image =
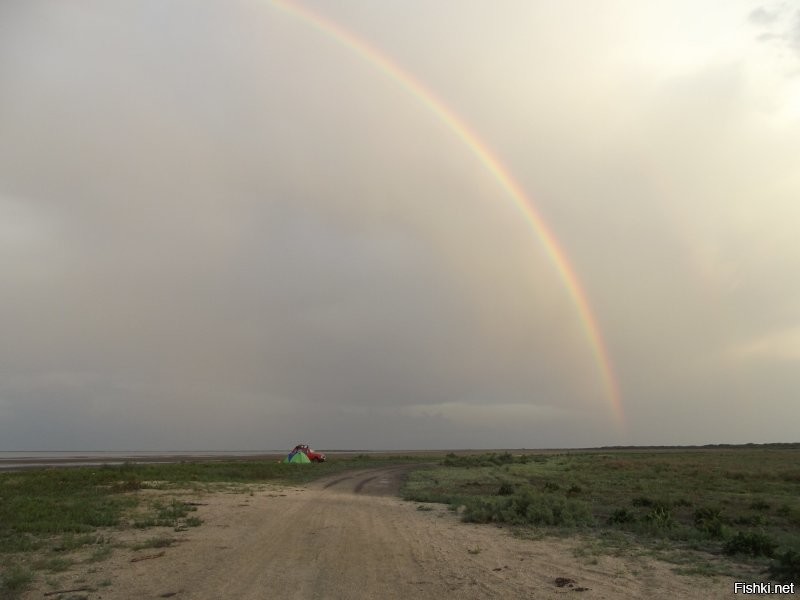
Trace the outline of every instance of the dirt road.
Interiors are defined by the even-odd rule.
[[[431,505],[420,511],[417,504],[396,498],[404,467],[390,467],[349,473],[315,483],[305,489],[268,489],[246,494],[217,493],[203,498],[197,514],[204,522],[202,526],[176,535],[179,543],[162,550],[119,550],[108,560],[96,565],[90,579],[104,579],[100,587],[86,594],[89,599],[169,598],[201,600],[312,599],[556,598],[564,596],[586,598],[730,598],[732,586],[728,581],[676,576],[669,565],[643,559],[622,559],[603,555],[576,557],[577,540],[528,540],[512,537],[507,529],[464,524],[443,506]],[[25,598],[41,598],[42,588]],[[152,558],[130,562],[149,553]]]

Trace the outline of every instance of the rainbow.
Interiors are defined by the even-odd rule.
[[[610,357],[586,293],[566,254],[555,236],[521,186],[483,140],[450,108],[428,88],[384,54],[362,39],[333,21],[307,8],[287,0],[270,0],[273,7],[300,20],[308,26],[332,39],[354,52],[400,84],[423,104],[468,147],[508,194],[538,237],[546,254],[558,272],[574,305],[597,364],[604,391],[618,425],[624,428],[625,422],[621,394]]]

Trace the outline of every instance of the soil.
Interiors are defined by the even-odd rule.
[[[585,543],[576,538],[521,539],[512,535],[511,529],[463,523],[445,506],[402,501],[396,496],[406,467],[387,467],[340,474],[302,488],[273,486],[191,495],[203,524],[177,533],[168,528],[114,531],[114,542],[121,543],[105,561],[82,563],[50,578],[49,585],[42,576],[24,598],[30,600],[58,590],[78,590],[62,594],[63,599],[110,600],[174,598],[195,600],[312,599],[557,598],[570,597],[586,599],[615,598],[730,598],[733,584],[731,579],[677,575],[672,565],[643,556],[582,555],[576,552]],[[176,540],[170,547],[132,550],[135,543],[163,534]]]

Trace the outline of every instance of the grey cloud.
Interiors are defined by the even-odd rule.
[[[3,3],[0,42],[0,323],[7,343],[0,346],[0,441],[7,448],[280,448],[304,439],[323,447],[565,446],[620,443],[584,326],[562,279],[521,210],[469,150],[412,93],[358,56],[273,10],[236,3],[77,4]],[[502,108],[519,145],[498,138],[468,97],[448,98],[493,144],[532,195],[584,283],[618,371],[637,443],[722,441],[711,417],[685,423],[699,405],[722,411],[727,397],[741,403],[773,374],[768,403],[780,414],[780,397],[793,389],[788,371],[763,367],[739,377],[720,356],[725,349],[790,324],[800,289],[781,273],[797,271],[796,253],[750,246],[758,238],[735,219],[759,197],[762,217],[773,206],[772,237],[787,235],[791,218],[780,218],[779,194],[764,182],[785,182],[787,198],[793,195],[784,156],[794,155],[787,129],[774,142],[753,133],[741,64],[714,65],[680,77],[637,80],[609,98],[557,62],[534,53],[502,75],[517,85],[543,69],[556,85],[521,88]],[[699,246],[707,253],[708,280],[698,275],[692,254]],[[715,277],[728,265],[738,283],[726,289]],[[451,72],[438,89],[471,89]],[[405,38],[397,19],[389,19],[400,51]],[[475,100],[485,110],[494,93]],[[423,53],[416,39],[408,57]],[[704,427],[718,438],[701,440]]]
[[[763,31],[755,38],[761,42],[774,44],[780,47],[787,47],[795,52],[800,53],[800,9],[790,12],[784,3],[770,8],[760,7],[752,11],[748,17],[748,21],[755,27]]]
[[[752,10],[748,16],[748,21],[755,25],[762,26],[769,25],[775,22],[779,19],[780,10],[769,10],[762,6]]]
[[[571,347],[586,343],[562,335],[560,323],[574,320],[571,310],[552,303],[565,293],[547,266],[515,257],[520,231],[497,243],[481,197],[453,176],[456,171],[429,136],[430,150],[419,147],[419,131],[403,122],[403,111],[370,113],[378,89],[356,98],[346,92],[348,72],[337,73],[336,94],[319,95],[327,75],[302,76],[308,57],[296,57],[302,71],[289,73],[264,40],[247,42],[267,60],[254,71],[246,58],[215,40],[232,24],[202,14],[176,38],[170,16],[149,3],[129,16],[110,9],[90,14],[67,11],[55,4],[17,14],[49,33],[43,38],[12,37],[0,42],[23,59],[6,62],[0,74],[9,90],[0,117],[5,134],[0,149],[0,183],[4,197],[28,207],[8,227],[47,228],[45,244],[17,243],[15,260],[2,262],[7,282],[15,282],[2,301],[5,335],[16,342],[1,349],[5,423],[25,423],[3,431],[5,444],[26,445],[30,439],[51,447],[203,445],[286,445],[282,432],[303,427],[325,444],[433,445],[464,438],[444,419],[407,418],[410,433],[391,437],[403,406],[454,401],[489,403],[535,401],[548,405],[581,403],[571,391],[596,376],[572,373]],[[539,274],[544,287],[520,303],[518,284],[529,290]],[[325,433],[325,422],[339,433]]]
[[[795,13],[794,20],[794,24],[792,28],[789,33],[789,39],[790,43],[794,49],[798,52],[800,52],[800,9]]]

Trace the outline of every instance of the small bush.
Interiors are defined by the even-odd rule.
[[[503,482],[500,486],[498,490],[496,495],[503,496],[509,496],[514,494],[515,490],[514,485],[508,482]]]
[[[453,453],[448,453],[442,461],[442,466],[453,467],[462,467],[466,468],[477,467],[492,467],[516,464],[524,464],[533,459],[527,456],[514,456],[508,452],[502,453],[487,453],[479,455],[472,455],[458,456]]]
[[[608,521],[609,524],[623,524],[635,522],[637,519],[636,515],[631,511],[625,508],[618,508],[609,516]]]
[[[761,527],[768,524],[768,519],[764,515],[760,514],[755,514],[757,515],[740,516],[733,520],[734,524],[746,526],[757,526]]]
[[[639,507],[651,507],[655,505],[655,501],[648,497],[644,496],[640,496],[632,499],[631,502],[632,506]]]
[[[793,483],[800,483],[800,470],[794,470],[790,471],[786,471],[780,474],[780,479],[786,482]]]
[[[506,464],[510,464],[514,462],[514,457],[509,452],[505,452],[501,454],[497,454],[491,459],[496,465]]]
[[[39,549],[43,544],[42,540],[38,539],[31,535],[26,533],[12,531],[3,536],[4,532],[0,532],[0,553],[5,552],[13,553],[14,552],[26,552]]]
[[[776,560],[771,563],[767,570],[768,574],[777,581],[783,583],[789,583],[800,582],[800,552],[793,550],[788,550],[778,556]]]
[[[787,519],[789,523],[795,526],[800,526],[800,508],[790,506],[787,504],[783,504],[776,512],[781,516]]]
[[[103,561],[107,559],[111,556],[113,552],[113,548],[109,545],[103,545],[95,549],[87,560],[87,562],[98,562]]]
[[[644,521],[654,528],[660,530],[665,530],[674,528],[677,524],[672,514],[671,510],[663,506],[656,506],[644,517]]]
[[[185,517],[190,511],[197,511],[196,507],[189,505],[184,502],[173,499],[169,505],[161,507],[158,507],[158,519],[163,521],[170,525],[172,525],[179,518]]]
[[[123,493],[135,491],[142,489],[144,486],[142,481],[137,477],[132,475],[124,480],[113,483],[111,487],[112,493]]]
[[[694,516],[694,525],[699,530],[714,538],[720,538],[724,537],[723,517],[721,509],[717,508],[703,507],[695,511]]]
[[[572,484],[570,487],[566,492],[567,496],[573,496],[581,494],[583,490],[580,486],[576,484]]]
[[[537,494],[527,489],[509,496],[487,499],[477,498],[468,500],[463,516],[463,521],[480,523],[501,522],[547,526],[570,526],[591,524],[593,520],[588,506],[581,502],[547,495]]]
[[[87,534],[76,536],[72,534],[68,534],[63,536],[59,543],[53,547],[53,551],[58,552],[66,552],[78,549],[88,545],[103,544],[107,540],[102,536],[91,534]]]
[[[773,557],[777,544],[768,536],[759,532],[738,532],[736,536],[730,540],[724,545],[723,550],[727,555],[742,554],[753,556],[760,556]]]
[[[5,598],[13,598],[27,588],[33,580],[34,576],[33,572],[26,568],[18,566],[12,566],[4,572],[0,578],[0,597]]]
[[[154,537],[134,546],[133,550],[138,550],[152,548],[162,548],[171,546],[176,540],[173,538],[165,536],[157,536],[159,537]]]
[[[72,567],[73,561],[62,556],[57,556],[38,560],[33,565],[36,570],[45,570],[53,572],[62,572]]]
[[[133,527],[139,529],[144,529],[156,526],[160,524],[155,519],[151,518],[144,518],[146,519],[135,520],[132,524]]]

